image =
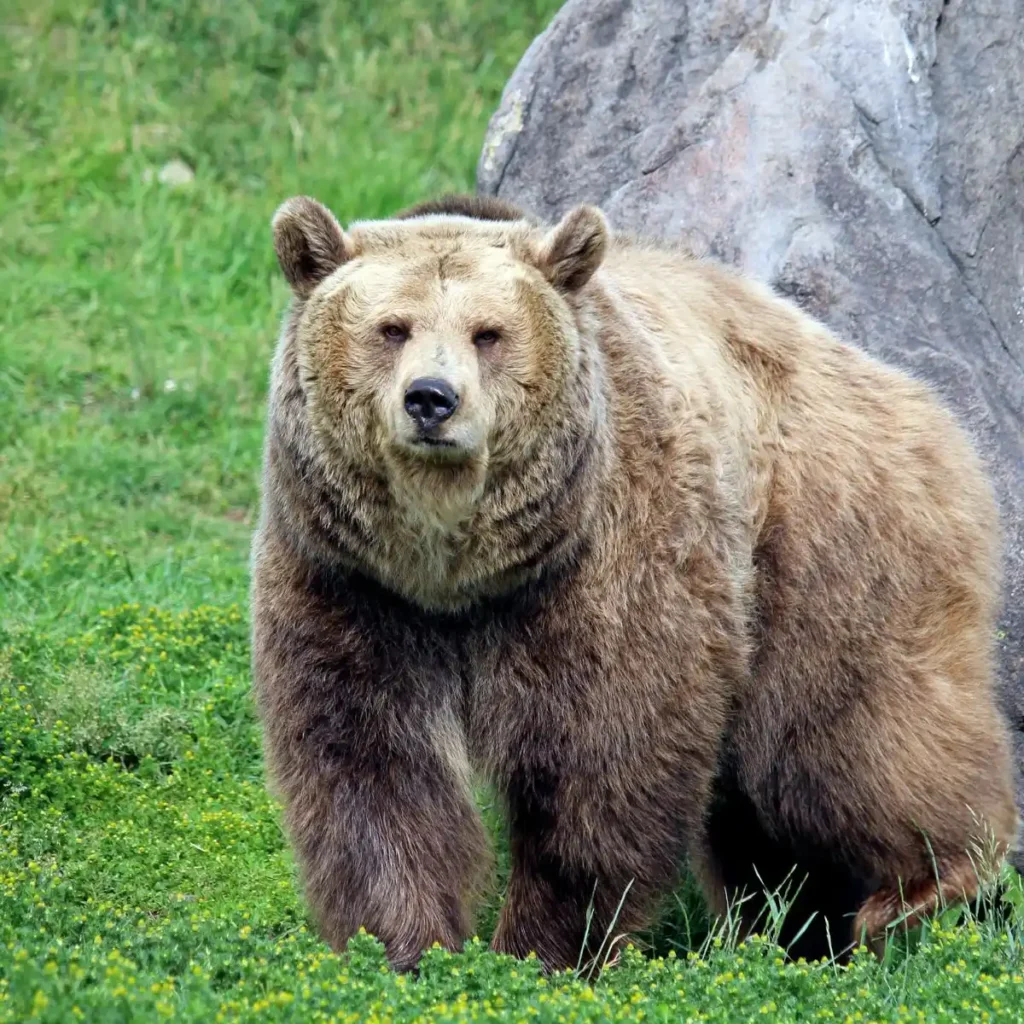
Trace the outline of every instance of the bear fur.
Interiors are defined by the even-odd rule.
[[[976,893],[983,870],[1007,852],[1016,827],[1007,726],[996,707],[992,655],[999,580],[997,515],[988,483],[965,435],[926,386],[842,343],[790,303],[719,265],[612,232],[598,209],[580,206],[551,228],[493,200],[452,196],[391,219],[340,226],[327,209],[306,197],[285,202],[272,223],[277,257],[295,295],[273,364],[261,520],[253,543],[253,670],[268,759],[313,911],[327,940],[339,949],[360,925],[380,937],[394,966],[408,969],[434,941],[454,950],[472,931],[472,903],[490,859],[471,789],[477,772],[493,781],[506,805],[513,863],[493,948],[563,968],[592,953],[611,925],[621,934],[646,926],[688,859],[713,908],[790,883],[796,899],[782,936],[792,955],[840,955],[860,938],[883,939],[891,922]],[[746,927],[757,927],[764,900],[739,905]]]

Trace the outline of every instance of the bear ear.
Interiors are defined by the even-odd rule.
[[[538,267],[554,287],[564,292],[573,292],[583,287],[601,264],[607,249],[610,231],[604,214],[594,206],[582,205],[570,211],[544,238],[540,245],[537,259]]]
[[[288,200],[279,207],[272,220],[274,245],[278,261],[285,277],[298,297],[307,298],[317,286],[350,256],[350,244],[339,223],[327,208],[312,198],[300,196]]]

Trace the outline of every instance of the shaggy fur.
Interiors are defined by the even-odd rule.
[[[591,946],[602,938],[625,892],[617,931],[645,926],[688,857],[716,911],[739,893],[792,882],[799,891],[784,943],[815,913],[792,953],[817,956],[884,933],[909,898],[914,914],[978,888],[977,850],[1003,854],[1016,830],[1007,731],[994,703],[992,649],[997,587],[997,518],[988,484],[960,428],[924,386],[841,343],[786,301],[714,264],[612,234],[599,211],[582,206],[550,230],[486,199],[449,199],[399,220],[357,223],[346,232],[312,199],[289,200],[274,219],[277,254],[295,295],[274,363],[265,457],[264,505],[253,556],[254,672],[267,752],[311,903],[327,939],[339,948],[361,924],[381,938],[394,965],[407,969],[434,940],[456,949],[470,932],[472,900],[489,855],[470,789],[475,770],[494,781],[507,803],[513,869],[493,947],[521,956],[534,949],[550,968],[577,963],[592,902]],[[461,397],[457,411],[431,440],[417,436],[402,406],[405,386],[423,376],[444,378]],[[751,927],[760,912],[755,899],[742,906]]]

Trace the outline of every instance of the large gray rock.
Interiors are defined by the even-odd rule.
[[[618,227],[678,240],[731,262],[777,286],[850,340],[934,383],[960,413],[988,460],[1004,515],[1007,570],[1000,650],[1007,705],[1021,739],[1024,731],[1024,0],[673,0],[570,0],[525,55],[493,117],[478,168],[478,186],[553,219],[577,201],[597,202]]]

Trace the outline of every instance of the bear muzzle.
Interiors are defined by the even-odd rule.
[[[417,460],[429,463],[459,463],[478,456],[480,447],[479,427],[473,415],[464,415],[469,411],[463,398],[451,381],[442,377],[416,377],[399,393],[400,411],[394,424],[395,438],[400,449]]]

